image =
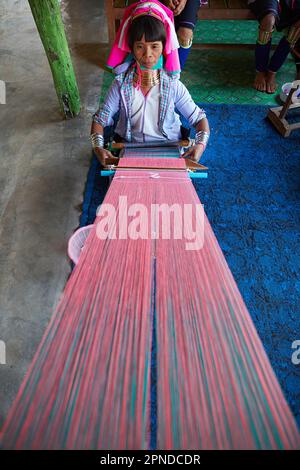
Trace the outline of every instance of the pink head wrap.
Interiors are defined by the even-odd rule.
[[[163,54],[165,59],[165,63],[164,67],[167,72],[180,72],[180,65],[178,53],[179,45],[174,25],[173,12],[157,0],[152,0],[150,1],[140,1],[129,6],[126,10],[108,59],[107,63],[108,67],[114,68],[123,63],[128,55],[131,51],[128,44],[128,34],[132,20],[143,15],[151,15],[162,21],[166,30],[166,43]]]

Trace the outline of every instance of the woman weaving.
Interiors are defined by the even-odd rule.
[[[105,166],[106,157],[111,159],[112,155],[104,146],[103,132],[105,127],[113,124],[113,117],[119,112],[119,117],[115,131],[119,139],[125,142],[149,143],[154,142],[177,141],[182,138],[180,118],[175,109],[188,120],[189,124],[195,127],[196,131],[195,144],[187,150],[183,156],[195,161],[199,161],[205,149],[209,136],[209,127],[205,112],[195,104],[186,88],[179,79],[180,66],[178,56],[178,42],[174,26],[172,12],[158,1],[154,0],[150,2],[139,2],[127,8],[124,17],[108,60],[108,65],[114,69],[116,76],[103,104],[95,114],[93,118],[91,137],[94,150],[101,164]]]

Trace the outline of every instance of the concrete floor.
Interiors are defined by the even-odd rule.
[[[84,187],[91,154],[89,135],[92,114],[96,109],[101,85],[102,73],[99,63],[104,63],[106,48],[99,45],[107,40],[107,32],[103,0],[62,0],[61,4],[65,26],[82,101],[82,113],[73,120],[65,121],[60,114],[50,69],[27,0],[0,0],[0,79],[6,82],[6,104],[0,104],[0,323],[0,340],[6,344],[6,364],[0,364],[0,428],[19,388],[61,294],[70,271],[66,250],[68,238],[78,225],[80,213],[78,207],[82,201]]]

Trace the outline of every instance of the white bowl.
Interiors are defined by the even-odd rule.
[[[81,253],[84,249],[85,242],[94,226],[92,223],[91,225],[85,226],[80,228],[73,233],[68,242],[68,254],[69,258],[73,261],[74,264],[77,264]]]

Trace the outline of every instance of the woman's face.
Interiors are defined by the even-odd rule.
[[[156,65],[163,51],[163,44],[161,41],[147,42],[146,43],[144,35],[139,41],[135,41],[133,47],[133,53],[136,59],[140,65],[150,69]]]

